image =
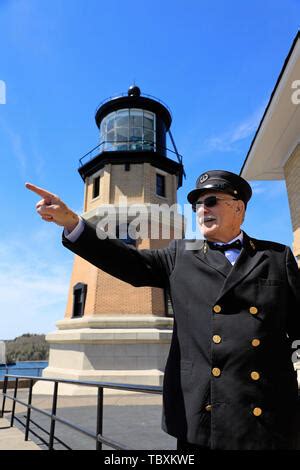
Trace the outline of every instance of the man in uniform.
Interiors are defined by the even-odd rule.
[[[106,272],[135,286],[151,286],[169,289],[174,311],[174,329],[164,377],[163,398],[163,430],[177,438],[179,450],[211,449],[238,450],[286,449],[295,448],[296,431],[299,426],[297,377],[291,360],[293,342],[300,339],[300,279],[298,267],[290,248],[281,244],[251,238],[240,228],[252,193],[250,185],[240,176],[227,171],[211,170],[198,177],[195,189],[188,194],[188,199],[196,212],[204,240],[194,243],[183,240],[172,241],[168,248],[157,250],[139,250],[116,239],[99,239],[94,227],[77,216],[56,196],[31,184],[26,186],[42,197],[36,208],[42,219],[64,226],[63,244],[72,251]]]

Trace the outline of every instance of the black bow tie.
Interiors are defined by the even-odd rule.
[[[220,250],[218,251],[224,252],[231,249],[236,249],[241,250],[242,248],[242,244],[240,240],[239,239],[229,244],[224,244],[220,245],[212,243],[213,242],[208,242],[210,248],[216,250]]]

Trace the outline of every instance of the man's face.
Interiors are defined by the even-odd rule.
[[[199,196],[198,201],[203,202],[208,196],[214,196],[218,197],[216,206],[208,207],[203,204],[196,206],[197,217],[200,229],[205,238],[211,241],[215,241],[228,242],[240,233],[240,226],[242,222],[244,209],[244,203],[240,200],[236,200],[229,194],[219,191],[208,190]]]

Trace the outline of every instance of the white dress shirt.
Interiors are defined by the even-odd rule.
[[[71,233],[66,230],[68,229],[64,229],[64,235],[66,239],[73,243],[76,242],[79,237],[83,231],[84,229],[84,222],[82,218],[80,216],[79,220],[80,219],[78,223]]]
[[[241,250],[234,248],[235,249],[230,249],[225,251],[224,254],[233,266],[234,265],[241,251]],[[239,235],[233,239],[225,243],[220,242],[216,242],[213,244],[217,245],[221,245],[233,243],[234,241],[239,240],[243,243],[243,232],[241,231]]]

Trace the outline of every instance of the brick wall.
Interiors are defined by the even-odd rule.
[[[136,288],[105,273],[76,255],[70,283],[68,299],[65,317],[71,319],[73,304],[73,286],[80,282],[88,285],[84,316],[97,315],[144,315],[165,316],[165,308],[164,293],[162,289],[147,287]],[[100,185],[100,194],[98,198],[93,199],[93,176],[86,179],[84,208],[86,212],[98,207],[102,204],[118,204],[120,196],[127,196],[128,203],[165,204],[171,205],[176,202],[177,192],[177,185],[176,176],[165,173],[166,183],[166,198],[156,196],[156,172],[159,171],[148,163],[130,165],[130,171],[125,171],[125,165],[107,165],[95,175],[101,174]],[[157,249],[168,245],[169,240],[154,240],[146,239],[138,244],[138,249],[149,248]],[[170,240],[174,236],[171,229]]]

